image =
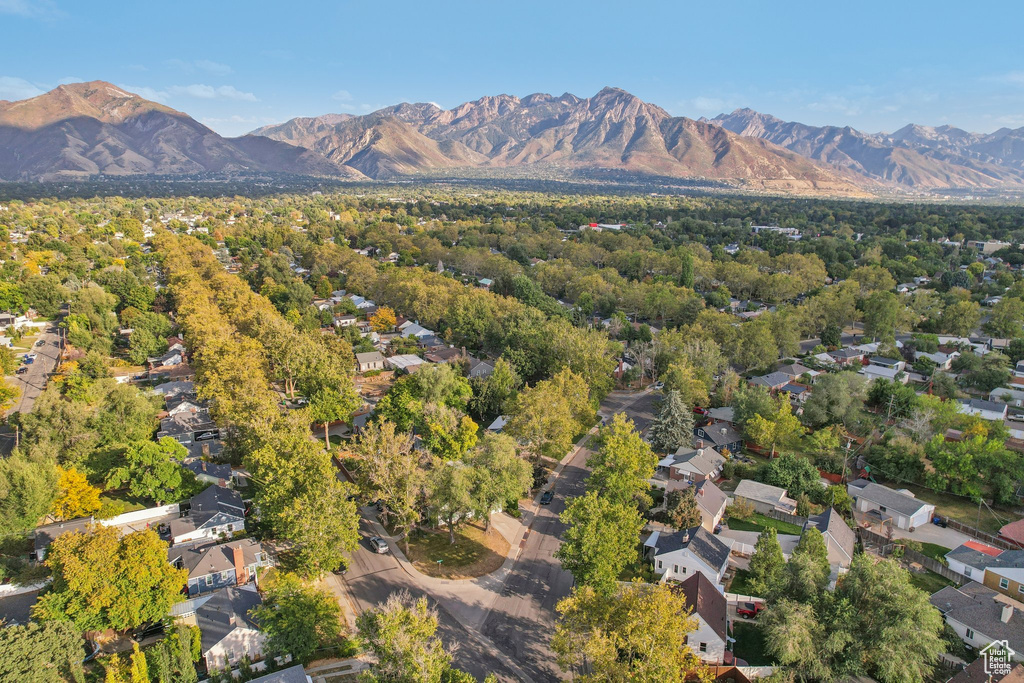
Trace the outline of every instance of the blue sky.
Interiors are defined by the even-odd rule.
[[[445,2],[274,2],[223,0],[157,2],[98,0],[0,0],[0,99],[28,98],[67,81],[103,79],[186,112],[220,132],[233,135],[296,116],[340,112],[362,113],[403,101],[433,101],[447,108],[488,94],[573,93],[585,98],[607,85],[623,88],[680,116],[711,116],[743,106],[804,123],[849,125],[868,131],[893,130],[909,122],[933,125],[946,123],[981,132],[1024,125],[1024,41],[1020,39],[1024,2],[787,2],[593,1]]]

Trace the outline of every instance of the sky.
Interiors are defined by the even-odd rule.
[[[742,106],[811,125],[849,125],[868,132],[893,131],[910,122],[927,125],[950,124],[977,132],[1024,126],[1024,41],[1020,36],[1024,6],[1019,0],[961,2],[904,0],[829,2],[709,2],[642,0],[623,2],[556,0],[406,2],[181,0],[162,2],[98,0],[0,0],[0,99],[24,99],[71,81],[103,80],[185,112],[224,135],[239,135],[265,124],[334,112],[365,113],[399,102],[433,102],[447,108],[490,94],[570,93],[587,98],[605,86],[620,87],[679,116],[710,117]]]

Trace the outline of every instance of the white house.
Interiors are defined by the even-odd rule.
[[[883,522],[887,521],[898,528],[908,530],[930,523],[936,506],[919,501],[907,490],[895,490],[864,479],[859,479],[847,485],[848,493],[854,500],[854,509],[860,513],[876,512]]]
[[[1024,360],[1021,360],[1016,363],[1013,373],[1014,376],[1020,378],[1024,378]]]
[[[716,480],[727,459],[713,448],[703,447],[695,449],[682,447],[673,455],[669,455],[659,462],[659,469],[668,476],[669,480],[688,481],[700,481],[706,479]]]
[[[249,614],[250,610],[262,604],[262,600],[257,590],[247,587],[227,587],[217,592],[195,611],[196,624],[201,632],[201,650],[208,669],[217,669],[236,664],[244,657],[254,660],[261,657],[266,638]]]
[[[942,613],[946,622],[966,644],[977,650],[983,650],[996,641],[1006,641],[1006,645],[1013,651],[1012,660],[1024,662],[1024,615],[1008,600],[983,584],[972,581],[959,588],[947,586],[932,595],[929,602]]]
[[[983,419],[993,421],[1003,421],[1006,417],[1008,412],[1008,408],[1007,404],[973,398],[971,399],[962,399],[958,401],[958,411],[963,414],[980,416]]]
[[[425,363],[424,359],[414,354],[401,354],[389,357],[385,361],[386,366],[395,370],[404,370],[408,372],[414,372],[416,368]]]
[[[695,502],[701,515],[701,526],[709,532],[713,532],[720,522],[726,510],[728,499],[725,493],[715,485],[713,481],[706,479],[692,484],[686,481],[670,480],[666,483],[666,494],[673,491],[684,491],[692,487],[694,491]]]
[[[358,372],[366,372],[374,370],[383,370],[385,361],[384,357],[379,351],[368,352],[355,354]]]
[[[710,664],[719,664],[724,661],[728,637],[728,600],[703,573],[697,572],[682,582],[680,588],[685,598],[687,609],[696,620],[698,627],[687,635],[686,643],[703,662]]]
[[[898,381],[903,384],[908,383],[908,376],[902,369],[898,369],[894,367],[886,367],[873,364],[861,367],[860,372],[868,381],[872,381],[882,378],[892,381]]]
[[[644,542],[646,556],[653,562],[655,571],[660,575],[662,581],[671,580],[682,581],[696,572],[703,573],[721,592],[722,588],[722,579],[728,564],[730,547],[700,525],[692,528],[669,534],[656,531]]]
[[[917,352],[916,359],[927,358],[933,361],[939,370],[948,371],[951,367],[952,362],[961,355],[959,351],[952,351],[948,354],[938,351],[933,353]]]
[[[795,514],[797,502],[788,496],[786,489],[747,479],[740,481],[733,494],[735,500],[742,500],[750,503],[755,510],[763,514],[767,514],[773,511],[783,512],[789,514]]]
[[[1019,407],[1024,406],[1024,386],[1018,385],[1007,387],[999,387],[990,391],[989,398],[989,402],[1002,402]]]
[[[190,499],[188,515],[170,522],[172,544],[219,538],[222,534],[228,536],[237,531],[245,531],[244,506],[241,497],[236,491],[218,486],[210,486]]]

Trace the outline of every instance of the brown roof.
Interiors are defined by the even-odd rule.
[[[680,584],[680,589],[684,593],[687,608],[693,613],[700,615],[723,641],[727,640],[727,601],[725,597],[711,581],[701,572],[696,572]]]
[[[1017,663],[1008,675],[990,675],[985,673],[984,658],[979,658],[951,678],[947,683],[1024,683],[1024,664]]]
[[[1016,543],[1024,544],[1024,519],[1022,519],[1003,526],[1000,530],[999,535],[1004,538]]]

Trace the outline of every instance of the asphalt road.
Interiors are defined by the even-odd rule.
[[[21,396],[9,412],[27,413],[31,411],[34,402],[46,387],[48,379],[55,369],[57,364],[60,350],[56,323],[52,323],[40,334],[34,344],[43,341],[43,345],[34,345],[29,353],[34,353],[38,356],[32,364],[23,366],[27,368],[27,372],[21,375],[7,376],[6,380],[21,391]],[[14,434],[5,426],[0,436],[0,452],[7,454],[13,449],[15,442]]]
[[[374,534],[364,518],[361,522],[360,532],[362,537],[358,550],[352,554],[349,568],[343,579],[359,613],[382,604],[393,594],[403,590],[407,591],[415,598],[427,596],[432,606],[439,612],[439,635],[446,646],[456,648],[453,665],[470,673],[480,680],[492,672],[502,681],[518,681],[518,677],[496,656],[474,639],[473,635],[414,582],[411,576],[404,571],[391,553],[377,554],[369,549],[368,539]]]
[[[567,499],[582,494],[587,471],[585,464],[591,452],[582,447],[566,465],[553,488],[554,498],[549,506],[540,506],[526,539],[524,547],[482,628],[483,633],[517,663],[535,681],[557,681],[566,677],[558,667],[549,645],[557,616],[555,610],[558,601],[569,594],[573,581],[571,574],[562,570],[558,561],[552,556],[560,544],[560,537],[566,526],[557,519],[564,508]],[[645,431],[653,418],[659,396],[648,393],[630,406],[636,395],[614,394],[602,403],[600,414],[607,417],[624,410],[633,419],[639,432]]]

